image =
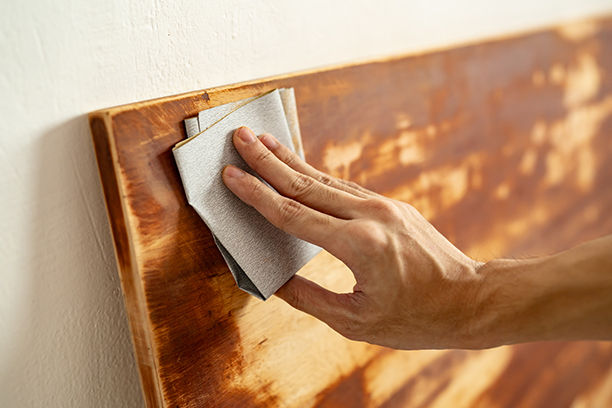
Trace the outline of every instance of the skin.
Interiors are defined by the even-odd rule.
[[[353,183],[334,178],[313,168],[267,133],[257,138],[250,129],[243,127],[235,131],[233,141],[237,150],[249,166],[278,191],[274,192],[255,177],[233,166],[226,166],[222,175],[225,185],[243,201],[256,209],[276,227],[325,249],[346,264],[354,274],[356,283],[352,293],[334,293],[296,274],[275,294],[292,306],[319,319],[347,338],[400,349],[485,348],[522,342],[544,340],[612,339],[612,234],[552,256],[523,260],[498,259],[483,263],[466,256],[442,235],[411,205],[384,197]]]

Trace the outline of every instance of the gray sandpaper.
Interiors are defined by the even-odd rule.
[[[222,182],[221,171],[225,165],[232,164],[257,176],[240,157],[232,143],[232,132],[240,126],[249,126],[256,134],[271,133],[282,143],[303,157],[299,125],[293,89],[281,89],[259,96],[223,105],[200,112],[197,118],[190,118],[185,120],[188,139],[176,145],[173,152],[189,204],[193,207],[210,229],[217,245],[239,287],[243,290],[261,299],[267,299],[313,257],[320,251],[319,247],[301,240],[276,228],[255,210],[238,199]]]

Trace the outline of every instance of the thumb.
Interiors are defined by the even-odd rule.
[[[295,308],[304,312],[324,322],[334,329],[347,323],[354,321],[357,315],[356,305],[350,293],[340,294],[330,291],[311,281],[300,276],[296,275],[291,279],[275,293],[279,297]]]

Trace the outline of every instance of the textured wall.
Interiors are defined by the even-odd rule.
[[[465,2],[444,1],[380,2],[359,1],[313,2],[192,1],[182,3],[100,1],[26,2],[4,0],[0,5],[0,184],[2,192],[0,222],[0,406],[50,406],[55,407],[138,406],[142,403],[103,202],[85,114],[95,109],[128,102],[301,69],[453,44],[612,11],[609,0],[562,0],[543,2],[519,0],[505,4],[476,0]]]

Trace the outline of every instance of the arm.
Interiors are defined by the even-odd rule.
[[[277,295],[293,306],[318,318],[346,337],[401,349],[446,348],[481,348],[526,341],[561,339],[612,339],[612,236],[591,242],[558,255],[530,260],[495,260],[484,264],[467,257],[447,240],[410,205],[381,196],[352,183],[333,178],[311,167],[269,135],[262,135],[258,140],[248,128],[239,128],[234,135],[234,145],[245,161],[281,194],[275,193],[254,177],[232,166],[225,167],[223,181],[241,200],[255,208],[272,223],[283,230],[322,247],[345,263],[355,275],[356,284],[352,293],[337,294],[299,276],[293,278],[278,291]]]
[[[479,269],[479,274],[483,279],[479,299],[480,309],[475,320],[475,331],[488,341],[483,346],[492,346],[530,341],[547,340],[612,339],[612,234],[586,243],[566,251],[550,256],[525,260],[512,260],[502,259],[490,261]]]

